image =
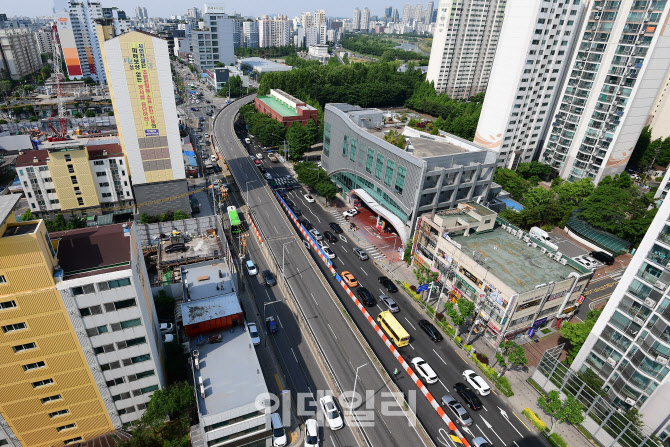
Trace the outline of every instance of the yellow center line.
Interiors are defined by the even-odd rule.
[[[283,391],[283,386],[279,377],[278,374],[274,374],[275,379],[280,392]]]
[[[466,359],[463,358],[458,351],[455,351],[460,358],[466,363],[467,363]]]
[[[513,412],[514,416],[522,423],[527,430],[533,432],[530,429],[521,419],[515,412]]]
[[[491,388],[491,390],[496,396],[497,394],[493,388]]]

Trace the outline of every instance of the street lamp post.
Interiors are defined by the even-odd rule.
[[[369,364],[369,362],[366,363],[356,368],[356,372],[353,390],[352,389],[352,394],[349,407],[351,411],[353,404],[353,402],[356,390],[357,380],[359,369]]]
[[[286,161],[287,157],[287,152],[286,143],[286,139],[276,134],[272,133],[270,134],[274,136],[275,136],[283,140],[284,148],[284,158]]]

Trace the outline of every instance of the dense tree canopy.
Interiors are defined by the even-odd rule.
[[[586,319],[582,322],[571,323],[567,322],[562,325],[560,330],[563,337],[568,341],[570,345],[568,353],[568,361],[571,362],[577,354],[581,348],[602,311],[600,310],[592,310],[587,313]]]
[[[341,42],[343,48],[359,53],[369,55],[380,56],[382,62],[387,62],[396,60],[418,60],[420,65],[427,65],[427,56],[421,53],[413,51],[408,51],[400,49],[394,49],[398,44],[392,40],[381,38],[377,36],[368,36],[361,34],[352,34],[344,37]]]
[[[408,108],[439,118],[433,123],[437,128],[469,140],[473,140],[476,130],[485,93],[478,94],[467,101],[453,99],[446,95],[436,93],[433,83],[424,81],[417,85],[412,94],[405,104]]]
[[[315,163],[309,162],[299,162],[294,165],[294,169],[298,177],[298,181],[314,189],[320,196],[330,199],[334,199],[337,192],[337,187],[328,176],[325,170],[319,167]]]
[[[257,48],[244,47],[234,48],[235,56],[244,58],[249,57],[271,57],[269,58],[287,56],[295,53],[295,49],[293,45],[288,45],[286,46],[277,47]]]
[[[264,146],[277,146],[283,144],[286,132],[285,126],[266,115],[256,111],[253,103],[244,106],[240,108],[240,114],[245,121],[250,133],[259,139]]]
[[[423,75],[419,70],[409,69],[404,73],[396,71],[398,63],[375,63],[369,64],[356,63],[349,65],[308,65],[304,68],[295,69],[290,71],[267,73],[261,79],[259,87],[259,94],[266,95],[273,88],[277,88],[305,101],[307,97],[317,102],[323,107],[327,102],[348,103],[365,107],[383,107],[402,106],[412,94],[416,84],[422,81]]]
[[[651,140],[651,130],[647,125],[643,130],[639,137],[627,167],[645,170],[655,166],[668,167],[670,164],[670,137]]]

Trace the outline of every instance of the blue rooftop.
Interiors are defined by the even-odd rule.
[[[506,204],[507,207],[515,211],[519,212],[523,210],[524,210],[524,206],[519,203],[511,199],[507,198],[506,199],[502,199],[502,202]]]

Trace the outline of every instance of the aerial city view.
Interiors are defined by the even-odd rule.
[[[666,0],[442,0],[423,3],[268,1],[193,4],[176,0],[5,0],[0,11],[0,447],[569,447],[670,447],[670,185],[670,2]]]

